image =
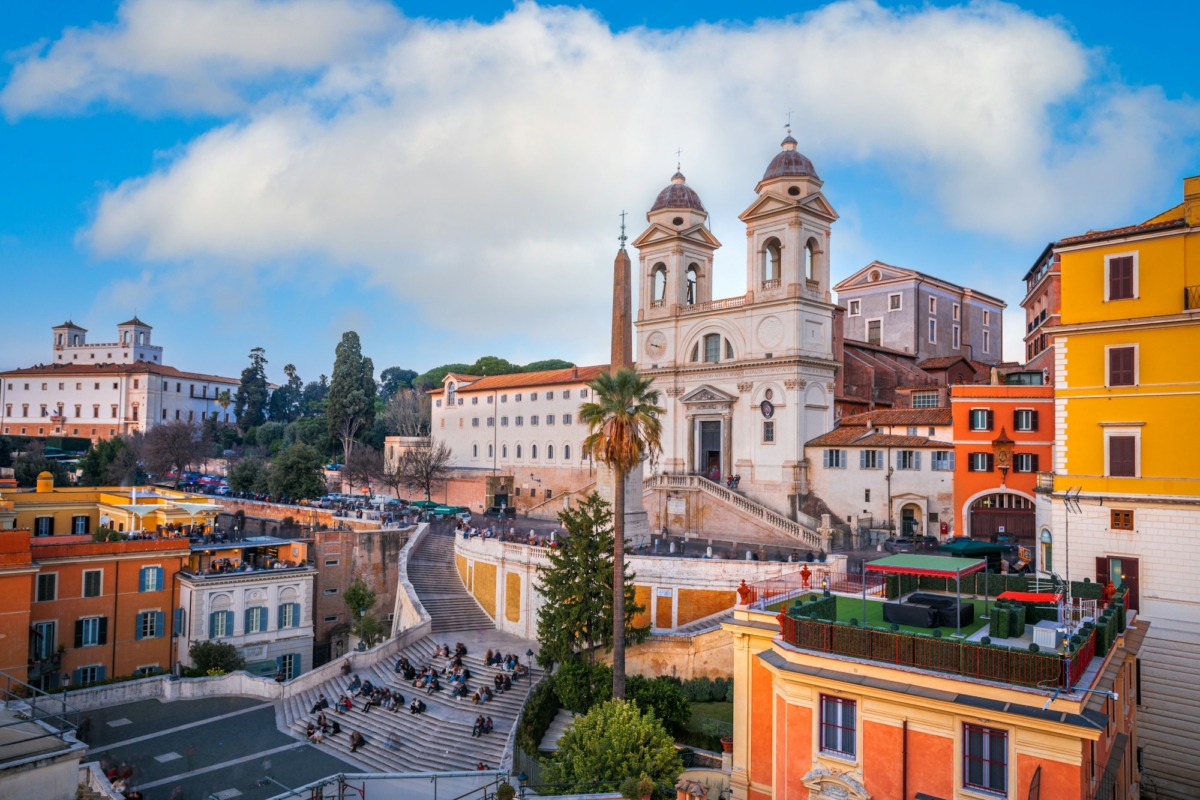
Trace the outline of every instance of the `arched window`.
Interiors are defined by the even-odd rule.
[[[662,306],[665,302],[665,298],[667,273],[666,265],[660,262],[654,265],[652,275],[652,305],[657,306]]]
[[[501,452],[501,457],[506,460],[508,459],[508,450],[507,445],[502,445]]]
[[[455,398],[456,386],[453,381],[447,384],[447,399],[448,405],[453,406],[455,402]]]
[[[554,451],[553,444],[548,444],[546,450],[546,458],[548,461],[553,460],[554,456]]]
[[[473,444],[472,447],[472,457],[477,459],[478,455],[478,448],[477,444]]]
[[[564,461],[569,462],[571,457],[571,448],[569,444],[565,444],[563,450],[563,455]]]
[[[805,278],[809,280],[814,280],[815,258],[817,247],[815,240],[809,239],[805,247]]]
[[[519,443],[516,447],[516,458],[521,460],[522,456],[522,447]]]
[[[727,338],[725,341],[725,358],[728,360],[734,360],[734,354],[731,342]]]
[[[773,288],[780,285],[782,260],[781,245],[778,239],[772,238],[765,243],[763,251],[763,288]]]
[[[537,445],[532,443],[531,448],[531,459],[536,461],[537,457]]]
[[[703,340],[704,344],[704,361],[707,363],[719,363],[720,359],[720,352],[721,338],[719,334],[714,333],[705,335]]]
[[[494,447],[491,443],[488,446],[488,458],[493,458],[494,454]]]
[[[687,282],[686,305],[692,305],[698,301],[697,292],[699,267],[694,263],[689,265],[687,273]]]

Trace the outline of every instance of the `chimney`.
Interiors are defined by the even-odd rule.
[[[1194,176],[1184,179],[1184,217],[1189,226],[1200,226],[1200,176]]]

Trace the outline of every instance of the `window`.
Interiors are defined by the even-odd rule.
[[[530,395],[530,400],[533,401],[537,401],[538,397],[538,393],[536,392],[531,392]]]
[[[77,620],[75,627],[75,641],[74,646],[77,648],[107,644],[106,618],[100,617],[93,617]]]
[[[571,448],[569,444],[565,444],[563,448],[563,457],[564,461],[569,461],[571,457]]]
[[[323,562],[325,567],[335,567],[340,565],[340,559],[327,559]]]
[[[487,458],[494,458],[494,446],[489,443],[488,448]]]
[[[978,789],[1007,795],[1007,732],[968,724],[964,726],[963,757],[963,784],[965,788]]]
[[[904,470],[920,470],[920,452],[912,450],[901,450],[897,452],[897,469]]]
[[[1014,413],[1014,429],[1017,431],[1027,432],[1036,431],[1038,428],[1038,414],[1036,410],[1028,409],[1017,409]]]
[[[934,408],[938,407],[938,392],[921,392],[912,394],[912,408]]]
[[[327,596],[338,595],[338,587],[331,587],[323,589],[323,594]]]
[[[506,416],[502,416],[500,419],[500,423],[502,427],[504,426],[508,426],[509,422],[509,418]]]
[[[518,444],[516,447],[515,456],[518,460],[522,458],[522,445]]]
[[[266,608],[260,606],[247,608],[245,612],[245,633],[248,634],[265,632],[267,628],[267,621]]]
[[[718,363],[720,359],[720,343],[721,337],[716,333],[706,335],[703,340],[704,346],[704,361],[707,363]]]
[[[530,422],[531,426],[537,426],[539,423],[539,415],[531,415]]]
[[[77,685],[83,685],[92,683],[103,680],[106,672],[105,667],[101,665],[91,665],[75,669],[72,674],[73,682]]]
[[[856,737],[855,730],[856,703],[852,700],[821,695],[820,727],[820,748],[822,752],[853,758],[855,754]]]
[[[588,390],[585,388],[579,390],[580,392],[580,397],[585,399],[588,395]]]
[[[102,590],[102,582],[103,570],[85,570],[83,573],[83,597],[100,597]]]
[[[828,449],[824,451],[824,467],[830,468],[845,469],[847,464],[846,451],[842,450],[832,450]]]
[[[553,460],[554,456],[554,451],[553,444],[548,444],[546,448],[546,460]]]
[[[546,425],[555,425],[555,415],[551,414],[546,416]]]
[[[888,311],[897,311],[902,310],[902,296],[900,293],[888,294]]]
[[[1109,475],[1113,477],[1136,477],[1136,437],[1127,435],[1114,435],[1108,437],[1109,453]]]
[[[531,444],[531,459],[538,459],[538,448],[536,444]]]
[[[775,439],[775,420],[765,420],[763,423],[762,436],[763,434],[763,443],[774,443]]]
[[[1032,473],[1038,471],[1038,455],[1027,453],[1016,453],[1013,458],[1014,471],[1018,473]]]
[[[506,403],[507,401],[507,394],[503,394],[501,395],[500,396],[500,402],[502,403]]]
[[[864,502],[870,503],[871,496],[870,489],[864,489]]]
[[[864,450],[860,452],[860,469],[883,469],[883,451],[879,450]]]
[[[983,353],[990,353],[990,332],[986,330],[982,331],[983,341]]]
[[[488,427],[494,427],[495,423],[495,417],[488,417],[486,421],[487,428]]]
[[[932,318],[928,320],[928,342],[937,344],[937,320]]]
[[[936,297],[928,297],[928,310],[931,315],[936,313]]]
[[[882,320],[869,320],[867,323],[867,339],[869,344],[879,346],[881,343],[881,336]]]
[[[932,470],[937,471],[953,471],[955,468],[955,453],[952,451],[934,451],[932,459]]]
[[[562,425],[568,425],[572,424],[572,414],[568,413],[562,415]]]
[[[918,428],[915,426],[908,426],[906,429],[906,435],[911,436],[918,436]]]
[[[471,399],[472,401],[472,405],[477,405],[478,403],[478,397],[474,395]]]
[[[475,428],[479,427],[479,418],[472,418],[472,427],[476,427]]]
[[[77,535],[89,533],[90,519],[88,515],[77,515],[72,517],[72,533]]]
[[[338,620],[338,615],[331,615],[323,617],[323,622],[328,624],[329,623],[336,623]]]
[[[489,395],[486,400],[487,404],[492,404],[493,402],[493,396]]]
[[[520,402],[522,398],[522,394],[517,392],[514,396],[514,402]]]
[[[160,637],[163,632],[161,622],[162,612],[149,611],[151,612],[142,612],[137,615],[137,626],[135,630],[135,638],[139,639]]]
[[[1136,296],[1137,286],[1137,276],[1135,258],[1133,254],[1128,255],[1110,256],[1106,257],[1107,283],[1106,300],[1111,301],[1127,299],[1132,299]]]
[[[100,410],[100,406],[97,404],[93,406],[93,418],[99,418]]]
[[[298,654],[288,654],[277,657],[279,669],[283,676],[284,680],[291,680],[297,676],[301,667],[300,660]]]
[[[994,417],[993,412],[988,409],[971,409],[969,419],[969,429],[973,431],[989,431],[993,429]]]
[[[731,342],[726,339],[725,342],[725,358],[728,360],[734,360],[734,354]]]
[[[854,317],[860,316],[861,312],[861,300],[851,300],[848,304],[849,307],[848,312],[849,316]]]
[[[49,573],[37,575],[36,594],[37,602],[45,602],[57,600],[57,573]]]
[[[477,458],[478,456],[478,445],[473,443],[472,448],[472,458]]]
[[[975,472],[990,472],[994,471],[994,456],[990,453],[977,453],[969,453],[968,471]]]
[[[436,404],[437,407],[441,407],[442,405],[442,401],[441,399],[437,399],[435,404]]]
[[[1122,530],[1133,531],[1133,510],[1127,510],[1113,509],[1111,512],[1111,528],[1114,530]]]
[[[1107,347],[1108,359],[1108,383],[1109,387],[1122,386],[1131,386],[1136,384],[1136,348],[1133,346]]]
[[[155,566],[149,566],[141,568],[140,573],[139,592],[148,592],[159,591],[164,588],[163,575],[163,568]]]
[[[516,426],[523,426],[524,420],[523,416],[516,416],[514,421]]]
[[[502,445],[501,450],[501,457],[507,460],[508,456],[508,450],[507,445]]]

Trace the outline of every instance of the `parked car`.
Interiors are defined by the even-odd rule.
[[[922,536],[917,539],[917,545],[919,549],[930,550],[935,550],[939,547],[940,543],[937,537],[933,536]]]
[[[884,548],[890,552],[895,553],[908,553],[913,552],[918,549],[917,543],[910,537],[895,537],[885,540],[884,544]]]

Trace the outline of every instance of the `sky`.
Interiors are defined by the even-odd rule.
[[[834,283],[874,260],[911,267],[1005,299],[1005,357],[1021,358],[1023,275],[1049,240],[1140,221],[1182,201],[1182,178],[1200,172],[1200,113],[1190,38],[1200,26],[1200,4],[1085,2],[998,3],[604,2],[583,6],[366,0],[75,0],[70,3],[7,3],[0,14],[0,267],[6,299],[0,369],[50,361],[51,327],[70,317],[96,341],[113,341],[116,324],[135,314],[152,324],[166,364],[236,377],[253,346],[265,347],[273,381],[293,362],[307,381],[329,371],[341,332],[356,329],[375,365],[417,369],[494,354],[521,364],[550,357],[599,364],[607,357],[611,278],[621,210],[629,211],[632,237],[679,161],[724,245],[715,258],[714,298],[745,292],[745,230],[737,218],[782,139],[789,111],[800,150],[813,160],[840,219],[834,224],[830,255]]]

